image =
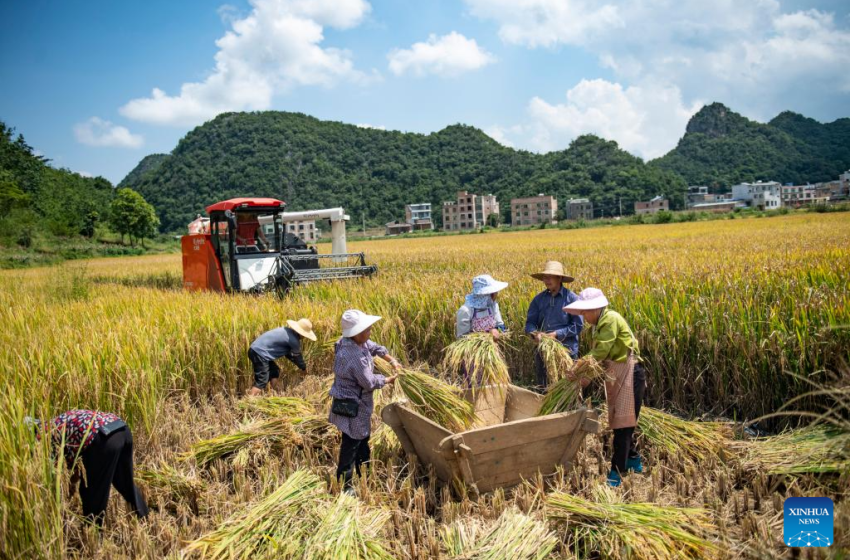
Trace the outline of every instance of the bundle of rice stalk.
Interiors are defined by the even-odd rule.
[[[392,428],[385,424],[381,424],[372,434],[370,440],[372,447],[374,457],[383,460],[398,454],[401,449],[401,444]]]
[[[559,541],[556,536],[548,530],[545,524],[513,508],[504,512],[493,526],[470,546],[470,541],[474,534],[463,534],[461,528],[444,534],[444,542],[453,554],[452,558],[476,560],[541,560],[549,556]],[[447,534],[450,542],[445,543]]]
[[[717,556],[720,550],[716,541],[717,529],[711,522],[707,511],[699,508],[679,508],[648,503],[623,503],[617,493],[604,484],[593,488],[593,499],[589,500],[567,493],[552,493],[546,500],[546,514],[550,519],[568,522],[574,529],[575,551],[579,557],[593,553],[605,558],[629,557],[639,560],[661,560],[685,558],[709,558]]]
[[[593,366],[598,363],[590,357],[589,361],[578,361],[576,371],[572,373],[574,380],[564,377],[549,386],[537,416],[553,414],[574,410],[580,403],[582,396],[582,380],[586,379],[590,381],[604,377],[605,372],[603,368]],[[590,363],[583,367],[582,363]]]
[[[281,396],[270,396],[268,397],[249,397],[244,399],[239,402],[239,408],[243,410],[258,412],[268,416],[289,417],[296,417],[305,416],[313,414],[314,410],[313,406],[305,400],[297,397]]]
[[[748,471],[758,471],[770,474],[796,475],[803,474],[840,474],[850,472],[850,433],[835,427],[823,425],[817,425],[786,432],[772,437],[744,442],[741,446],[744,451],[743,468]]]
[[[450,558],[456,558],[473,549],[479,530],[478,524],[475,520],[465,519],[456,521],[450,525],[444,526],[440,529],[440,534],[443,545],[447,553]]]
[[[362,506],[356,498],[343,493],[330,503],[321,515],[318,525],[311,529],[311,536],[306,540],[303,558],[307,559],[324,560],[392,560],[393,556],[387,551],[388,545],[381,534],[389,518],[389,512],[372,510]]]
[[[548,336],[541,336],[537,348],[547,372],[548,383],[551,385],[564,378],[568,372],[572,370],[574,366],[574,361],[568,349],[557,340]]]
[[[204,466],[215,460],[240,450],[253,443],[260,441],[273,444],[289,443],[293,445],[301,445],[303,441],[288,419],[282,418],[272,418],[267,420],[250,424],[237,431],[218,437],[197,442],[192,446],[189,456],[193,457],[199,466]]]
[[[166,462],[162,462],[155,468],[140,467],[135,470],[135,476],[150,487],[166,492],[174,499],[196,500],[206,488],[205,482],[193,473],[191,475],[181,472]]]
[[[596,359],[591,356],[586,356],[583,358],[576,361],[573,370],[573,375],[578,379],[585,379],[594,380],[605,376],[605,369]]]
[[[689,421],[654,408],[642,407],[638,420],[638,428],[642,438],[655,448],[665,451],[668,455],[681,457],[698,465],[712,455],[723,462],[728,454],[726,449],[733,437],[732,425],[721,422],[711,422]]]
[[[337,429],[328,421],[327,416],[321,415],[313,415],[291,419],[292,427],[298,435],[307,440],[315,447],[324,447],[329,441],[337,436]]]
[[[249,560],[278,558],[287,559],[302,557],[304,540],[314,529],[310,516],[305,514],[323,492],[323,486],[317,476],[305,471],[295,471],[280,487],[245,511],[234,515],[217,528],[187,545],[182,552],[187,555],[195,555],[207,559]]]
[[[476,419],[474,404],[462,397],[460,389],[441,380],[423,371],[410,368],[401,368],[396,382],[404,395],[417,412],[446,428],[454,432],[464,431],[472,426]],[[379,362],[384,360],[375,360]]]
[[[444,369],[456,379],[461,379],[466,376],[473,380],[472,386],[501,385],[508,385],[511,381],[507,364],[503,354],[496,341],[490,333],[471,333],[460,338],[445,348],[442,364]]]

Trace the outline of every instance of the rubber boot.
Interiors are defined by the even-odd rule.
[[[626,464],[627,470],[633,472],[638,473],[642,473],[643,469],[642,460],[640,456],[632,458],[628,458]]]
[[[609,473],[607,479],[609,486],[614,487],[619,487],[622,481],[621,477],[619,473],[612,469]]]

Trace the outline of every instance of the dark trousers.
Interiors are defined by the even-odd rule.
[[[536,380],[535,390],[540,393],[545,393],[548,386],[548,374],[540,352],[536,350],[535,353],[534,363]],[[575,360],[576,356],[571,355]]]
[[[136,514],[141,518],[147,517],[148,511],[147,504],[134,483],[133,468],[133,440],[128,427],[106,436],[97,433],[94,440],[81,454],[82,461],[85,468],[85,478],[80,481],[79,488],[84,516],[91,518],[97,525],[102,525],[112,485],[122,495]]]
[[[361,473],[361,466],[369,462],[371,457],[371,453],[369,445],[369,437],[362,439],[354,439],[343,433],[337,470],[336,475],[338,480],[342,477],[345,489],[351,487],[351,483],[354,469],[360,477]]]
[[[634,458],[639,457],[636,447],[634,435],[635,427],[613,429],[613,452],[611,465],[611,469],[622,474],[626,472],[626,463],[628,458]],[[635,364],[633,375],[633,382],[635,405],[635,413],[636,421],[639,416],[645,393],[646,385],[646,378],[644,366],[639,362]]]
[[[280,374],[280,370],[275,362],[266,360],[257,354],[253,349],[249,349],[248,356],[252,364],[254,372],[254,387],[264,389],[268,384],[270,380],[279,378]]]

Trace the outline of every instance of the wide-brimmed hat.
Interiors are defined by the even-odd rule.
[[[507,282],[498,281],[488,274],[485,274],[474,277],[472,280],[472,295],[489,295],[500,291],[504,289],[508,286]]]
[[[297,321],[287,320],[287,326],[300,335],[310,340],[314,341],[318,340],[313,330],[312,322],[306,318],[302,318]]]
[[[352,309],[344,312],[341,319],[342,335],[345,337],[353,337],[362,332],[376,322],[382,318],[379,316],[369,315],[357,309]]]
[[[599,289],[590,287],[583,290],[578,294],[578,300],[564,307],[563,311],[574,315],[578,315],[580,311],[600,309],[608,306],[609,302],[603,292]]]
[[[559,276],[562,278],[562,282],[572,282],[574,278],[566,274],[562,263],[555,261],[547,261],[544,266],[544,270],[541,272],[531,274],[532,277],[538,280],[543,280],[543,277],[548,275],[555,276]]]

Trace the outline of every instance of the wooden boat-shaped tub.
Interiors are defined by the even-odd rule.
[[[474,399],[471,390],[467,390],[464,396],[475,404],[478,421],[472,429],[458,433],[454,433],[419,414],[402,402],[392,403],[384,407],[381,413],[383,421],[393,429],[407,454],[414,461],[433,465],[438,477],[445,482],[458,479],[484,493],[500,487],[512,486],[539,473],[546,475],[553,474],[559,465],[569,470],[576,454],[588,433],[599,433],[598,412],[583,407],[574,411],[538,417],[537,413],[543,400],[542,396],[520,387],[510,385],[505,387],[488,386],[476,389]]]

